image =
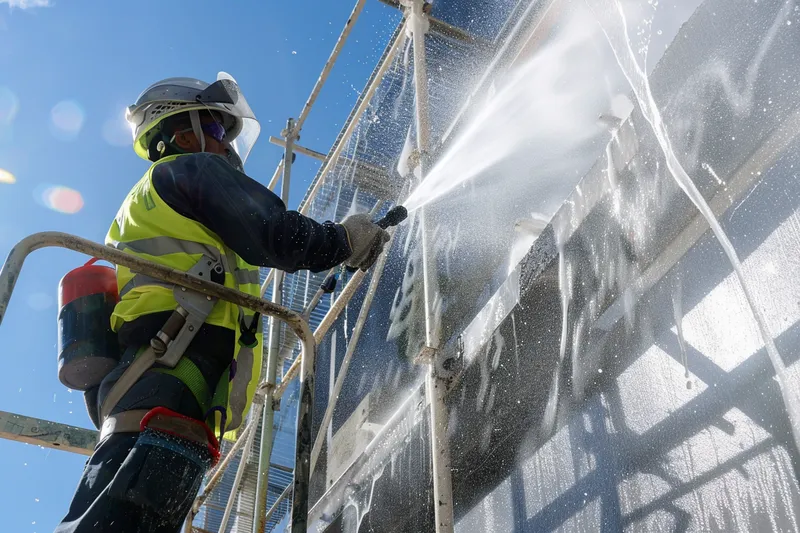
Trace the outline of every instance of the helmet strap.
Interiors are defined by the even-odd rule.
[[[201,152],[205,152],[205,136],[203,132],[199,114],[198,110],[189,110],[190,121],[192,126],[193,132],[199,141],[201,148]]]

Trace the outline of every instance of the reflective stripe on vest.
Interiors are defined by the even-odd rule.
[[[170,156],[153,165],[127,196],[108,232],[106,244],[132,255],[156,262],[177,270],[187,271],[204,255],[220,260],[225,270],[224,286],[260,297],[259,269],[247,263],[226,246],[218,236],[200,223],[180,215],[161,199],[152,183],[152,172],[156,166],[182,156]],[[244,313],[249,324],[253,316],[252,311],[242,311],[234,304],[218,301],[205,323],[235,330],[235,344],[232,348],[237,368],[230,382],[223,377],[212,396],[227,407],[226,430],[234,429],[240,424],[252,402],[261,368],[263,336],[260,325],[256,335],[257,345],[251,350],[246,351],[239,344],[239,316]],[[173,285],[131,271],[127,267],[117,266],[117,279],[120,298],[112,317],[112,328],[117,332],[122,324],[152,313],[174,310],[177,305],[172,294]],[[189,386],[196,397],[200,393],[190,386],[196,379],[181,375],[179,368],[173,374]],[[219,423],[222,419],[218,414],[213,422]]]
[[[123,298],[127,293],[136,288],[147,286],[160,286],[171,290],[174,285],[170,283],[158,280],[149,276],[141,274],[137,274],[127,282],[123,287],[119,289],[119,297]]]
[[[159,236],[127,242],[111,241],[109,244],[121,251],[130,250],[142,254],[147,254],[153,256],[162,256],[176,253],[195,254],[204,254],[214,258],[218,258],[220,254],[219,250],[213,247],[208,245],[185,240],[170,237]]]
[[[260,273],[257,269],[255,270],[244,270],[238,269],[234,271],[234,276],[238,284],[242,285],[245,284],[260,284]]]

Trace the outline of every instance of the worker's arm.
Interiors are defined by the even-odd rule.
[[[206,152],[183,156],[156,166],[153,170],[153,184],[159,196],[178,213],[200,223],[218,235],[227,246],[252,265],[275,267],[288,272],[304,269],[319,271],[328,269],[344,261],[351,253],[346,232],[342,226],[331,222],[319,223],[294,211],[288,211],[280,198],[267,188],[235,169],[221,157]]]

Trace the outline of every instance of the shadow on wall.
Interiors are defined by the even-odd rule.
[[[648,125],[636,111],[631,124],[640,147],[619,169],[614,161],[601,160],[582,183],[567,209],[579,222],[563,251],[568,267],[562,273],[561,285],[569,288],[566,329],[563,335],[558,265],[553,260],[541,276],[523,277],[522,298],[454,392],[450,424],[458,531],[617,531],[621,530],[714,531],[797,531],[795,511],[800,503],[800,461],[774,371],[739,286],[717,241],[708,232],[681,257],[669,257],[697,213],[671,180]],[[798,47],[795,12],[778,0],[766,4],[708,1],[698,11],[656,69],[651,81],[679,158],[706,197],[732,195],[742,169],[754,168],[751,184],[734,199],[721,221],[744,263],[745,274],[765,315],[793,384],[798,386],[800,329],[800,277],[794,252],[800,244],[800,189],[797,179],[799,141],[772,135],[782,123],[790,123],[798,110],[797,86],[781,80],[798,80],[798,66],[787,51]],[[664,274],[645,294],[624,304],[618,320],[596,327],[623,292],[666,262]],[[598,204],[580,205],[593,185],[609,180],[614,172],[618,183]],[[630,238],[632,250],[620,250],[614,227]],[[778,146],[771,158],[764,157],[764,145]],[[546,423],[548,409],[554,414],[552,425]]]

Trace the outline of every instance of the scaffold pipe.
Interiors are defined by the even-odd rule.
[[[253,430],[247,435],[240,461],[226,505],[219,529],[220,532],[226,532],[228,523],[244,474],[255,439],[257,431],[256,427],[261,416],[264,403],[259,403],[254,410],[249,425],[253,425]],[[242,440],[242,436],[237,440]]]
[[[271,399],[268,395],[265,399],[262,417],[262,432],[259,449],[259,456],[253,526],[253,533],[260,533],[264,531],[266,526],[266,508],[269,476],[270,460],[273,444],[274,405]],[[269,324],[267,371],[266,380],[262,380],[267,387],[274,388],[280,351],[280,328],[278,322],[273,319]],[[294,120],[289,118],[284,132],[285,138],[285,153],[283,161],[282,198],[285,206],[288,202],[291,182],[292,152],[295,133]],[[273,268],[274,276],[274,283],[272,295],[272,301],[277,305],[282,304],[284,272]],[[296,468],[294,485],[308,484],[308,479],[298,478],[298,472]],[[305,430],[298,422],[297,430],[298,436]],[[313,350],[305,355],[313,360],[314,354]]]
[[[323,437],[331,420],[338,398],[340,394],[354,353],[366,321],[388,257],[388,253],[384,251],[379,258],[374,268],[368,289],[356,322],[336,379],[333,393],[328,401],[328,405],[326,409],[312,449],[310,470],[313,474],[324,440]],[[387,244],[387,250],[391,245],[391,239]],[[389,230],[393,236],[394,227]]]
[[[404,32],[400,30],[391,44],[385,59],[381,65],[372,81],[365,91],[363,96],[340,140],[326,161],[300,208],[300,214],[307,214],[311,207],[313,200],[320,189],[328,172],[334,167],[346,144],[355,130],[361,117],[368,107],[384,76],[390,67],[399,48],[404,39]]]
[[[450,453],[447,433],[448,413],[444,400],[446,388],[436,373],[436,359],[431,362],[426,381],[427,394],[430,399],[430,431],[433,478],[435,521],[435,533],[452,533],[454,529],[452,483]],[[417,142],[423,180],[426,175],[430,145],[429,100],[425,41],[425,36],[429,28],[429,22],[425,13],[423,0],[403,0],[409,7],[408,23],[413,39]],[[428,237],[426,210],[424,206],[419,212],[422,238],[422,255],[426,345],[426,349],[432,349],[435,358],[440,343],[438,317],[433,313],[434,289],[431,277],[435,275],[435,263]]]
[[[318,79],[299,116],[295,125],[294,133],[299,133],[332,69],[358,18],[365,4],[366,0],[357,0],[357,1],[331,53],[322,70]]]

